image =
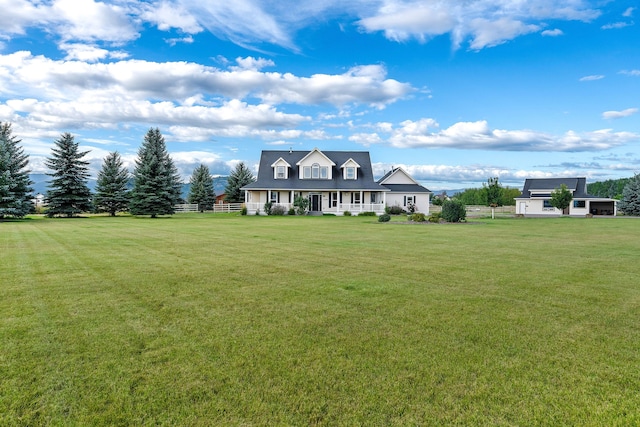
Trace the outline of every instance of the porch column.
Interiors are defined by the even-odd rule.
[[[360,212],[362,212],[364,201],[364,193],[361,189],[360,194]]]
[[[340,213],[341,211],[342,206],[341,205],[341,192],[339,189],[337,192],[337,204],[336,213]]]

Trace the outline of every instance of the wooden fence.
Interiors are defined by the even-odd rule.
[[[467,205],[466,210],[467,216],[484,216],[491,215],[491,207],[482,205]],[[495,207],[495,214],[506,215],[515,215],[515,206],[502,206],[498,207]],[[441,206],[433,205],[429,209],[430,213],[434,213],[441,212]]]
[[[222,213],[241,212],[243,204],[241,203],[225,203],[223,204],[215,204],[211,210],[207,210],[204,212]],[[176,213],[191,212],[199,212],[198,204],[178,204],[174,206],[174,208]]]

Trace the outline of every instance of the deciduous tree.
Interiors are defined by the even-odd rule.
[[[215,195],[213,179],[207,166],[206,167],[203,163],[194,170],[190,180],[190,188],[188,196],[188,203],[198,204],[198,208],[200,212],[212,209],[215,202]]]
[[[47,204],[47,215],[51,217],[58,215],[72,217],[82,212],[90,211],[92,207],[91,200],[91,192],[87,184],[89,175],[88,166],[90,162],[82,160],[90,151],[79,151],[79,144],[74,141],[74,137],[69,133],[63,133],[60,138],[54,142],[55,146],[52,150],[52,156],[45,161],[46,166],[54,172],[47,174],[53,178],[49,183],[49,188],[46,194],[45,200]]]
[[[134,184],[131,192],[130,213],[134,215],[150,215],[153,219],[159,215],[172,215],[175,211],[175,206],[180,199],[181,189],[180,176],[166,148],[165,140],[158,128],[152,128],[146,134],[142,145],[139,150],[133,175],[134,179]]]
[[[18,143],[22,142],[12,135],[11,123],[0,123],[0,218],[9,217],[21,218],[28,214],[32,208],[31,195],[32,190],[27,168],[28,164],[28,155],[25,155],[22,148]]]
[[[101,212],[108,212],[111,216],[115,216],[117,212],[127,211],[129,203],[129,197],[128,184],[130,175],[127,169],[123,166],[123,162],[118,152],[112,152],[105,157],[102,167],[98,174],[94,198],[94,205],[97,210]]]
[[[244,193],[241,188],[255,181],[254,176],[245,164],[242,162],[237,165],[228,178],[226,187],[225,188],[225,201],[229,203],[237,203],[244,202]]]
[[[572,198],[572,193],[570,192],[565,184],[561,184],[560,188],[553,190],[551,194],[551,198],[550,202],[552,206],[562,211],[564,211],[570,205]]]

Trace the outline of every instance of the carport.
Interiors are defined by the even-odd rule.
[[[602,200],[591,200],[589,204],[589,212],[594,215],[607,215],[612,216],[616,215],[616,201],[611,199],[606,199]]]

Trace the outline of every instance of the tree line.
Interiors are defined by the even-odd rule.
[[[70,133],[64,133],[55,141],[50,155],[44,163],[51,172],[46,174],[51,177],[44,199],[47,217],[59,216],[72,217],[84,212],[105,212],[115,217],[116,213],[127,211],[134,215],[148,215],[152,217],[175,214],[175,205],[180,202],[182,185],[179,173],[167,151],[164,138],[158,128],[150,128],[139,149],[132,174],[125,167],[118,151],[107,154],[98,175],[94,194],[88,187],[89,171],[89,162],[82,160],[90,151],[79,151],[79,145]],[[7,217],[21,218],[34,210],[32,190],[28,167],[28,157],[20,145],[21,140],[13,135],[10,123],[0,123],[0,219]],[[200,211],[212,209],[216,197],[213,185],[213,179],[207,166],[202,164],[194,170],[190,180],[189,203],[197,204]],[[225,201],[231,203],[244,201],[240,188],[254,181],[254,177],[244,163],[239,163],[230,174],[225,191]]]
[[[461,202],[465,205],[496,206],[515,206],[515,198],[521,194],[520,189],[508,187],[503,187],[496,176],[495,178],[489,178],[487,182],[480,188],[470,188],[458,193],[451,197]],[[445,192],[432,200],[434,204],[439,205],[445,200],[449,198]]]

